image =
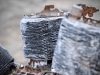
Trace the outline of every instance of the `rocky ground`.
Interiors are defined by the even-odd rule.
[[[2,44],[10,53],[15,59],[16,62],[23,63],[23,64],[27,63],[27,61],[24,57],[23,55],[23,51],[22,49],[23,45],[20,31],[20,20],[24,17],[22,16],[26,14],[30,14],[34,13],[39,12],[43,9],[45,5],[52,4],[56,5],[54,6],[64,11],[66,11],[70,10],[73,4],[78,3],[84,3],[90,6],[93,6],[99,9],[100,7],[100,0],[0,0],[0,44]],[[100,12],[96,13],[98,14],[95,14],[93,18],[100,20]]]

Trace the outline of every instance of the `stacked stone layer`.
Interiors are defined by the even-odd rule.
[[[59,73],[63,75],[100,75],[100,28],[99,28],[93,26],[75,21],[70,20],[66,18],[65,17],[62,21],[59,32],[58,37],[57,45],[55,50],[54,52],[54,56],[53,58],[52,69],[53,67],[52,71],[55,72]]]
[[[57,41],[58,33],[60,25],[62,18],[63,17],[52,17],[50,18],[43,18],[27,19],[23,18],[20,25],[21,27],[22,37],[24,45],[23,50],[24,50],[24,54],[26,58],[31,58],[40,60],[43,59],[51,59],[53,55],[53,53],[55,49],[56,41]]]

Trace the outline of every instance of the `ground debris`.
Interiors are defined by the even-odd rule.
[[[59,75],[61,74],[54,73],[49,70],[51,69],[46,67],[48,66],[43,67],[45,66],[34,68],[33,69],[32,64],[35,62],[31,61],[31,63],[29,62],[31,64],[25,65],[24,65],[17,63],[17,65],[16,69],[13,69],[10,74],[7,75]]]

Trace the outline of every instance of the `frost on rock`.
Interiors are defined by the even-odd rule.
[[[53,70],[51,71],[59,73],[63,75],[100,75],[100,28],[98,27],[93,26],[83,23],[81,23],[77,21],[73,21],[66,18],[65,17],[62,21],[59,32],[58,37],[57,45],[55,49],[54,54],[52,66]]]

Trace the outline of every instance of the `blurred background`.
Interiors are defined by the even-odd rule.
[[[33,14],[41,11],[42,9],[43,11],[44,6],[50,4],[56,5],[55,6],[55,7],[60,9],[64,11],[69,11],[72,7],[72,5],[76,3],[80,3],[87,4],[89,6],[93,6],[99,9],[100,9],[100,0],[0,0],[0,44],[4,46],[10,53],[15,59],[15,61],[20,63],[25,64],[29,61],[28,60],[24,58],[23,51],[23,44],[21,36],[20,27],[20,22],[23,17],[23,15]],[[100,12],[99,12],[95,14],[93,18],[98,19],[96,20],[100,20]]]

